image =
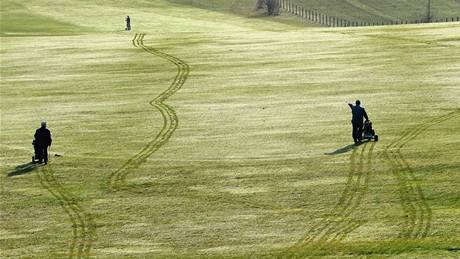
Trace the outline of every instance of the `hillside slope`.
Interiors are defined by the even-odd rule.
[[[294,26],[271,18],[249,19],[239,15],[175,4],[165,0],[99,1],[83,0],[9,0],[2,2],[2,18],[0,62],[0,258],[169,258],[173,259],[274,258],[458,258],[460,239],[460,184],[458,180],[460,149],[460,23],[449,23],[350,28],[310,28],[301,23]],[[352,146],[349,103],[359,98],[363,102],[380,138],[379,142]],[[31,164],[33,132],[44,118],[53,134],[50,163],[46,166]],[[124,17],[132,17],[133,31],[124,31]],[[24,23],[27,18],[35,19],[35,23]]]
[[[422,20],[427,17],[428,1],[416,0],[329,0],[290,0],[291,3],[299,5],[303,7],[318,11],[325,14],[350,20],[365,21],[384,21],[407,20]],[[431,11],[433,20],[460,16],[460,1],[456,0],[440,0],[431,2]]]
[[[418,0],[323,0],[288,0],[293,4],[301,6],[307,9],[314,10],[327,15],[355,21],[376,22],[414,20],[424,20],[427,16],[428,1]],[[256,0],[227,1],[221,0],[169,0],[170,2],[193,5],[197,7],[222,11],[228,11],[245,15],[252,13],[256,4]],[[433,20],[442,19],[460,16],[460,0],[439,0],[431,2],[431,11]]]

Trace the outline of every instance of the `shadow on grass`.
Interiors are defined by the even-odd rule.
[[[327,155],[336,155],[345,153],[350,151],[354,149],[355,148],[356,148],[360,145],[354,144],[349,144],[349,145],[342,147],[332,152],[326,153],[324,154]]]
[[[22,175],[29,173],[41,166],[41,164],[35,164],[30,162],[30,163],[19,165],[13,171],[7,174],[9,175],[6,176],[10,177]]]

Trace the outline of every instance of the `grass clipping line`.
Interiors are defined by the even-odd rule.
[[[138,48],[141,48],[148,53],[167,60],[172,63],[177,67],[177,73],[169,88],[164,91],[154,99],[149,102],[149,104],[159,111],[163,118],[163,126],[161,130],[154,139],[149,142],[142,150],[132,157],[118,169],[109,176],[108,183],[109,190],[112,191],[128,190],[134,192],[139,192],[136,187],[127,185],[126,180],[128,174],[137,168],[143,163],[154,153],[162,147],[171,137],[177,128],[178,126],[178,118],[173,108],[170,106],[164,103],[168,98],[181,89],[188,77],[190,70],[189,65],[180,59],[150,47],[145,46],[143,40],[146,34],[138,34],[136,33],[132,41],[133,45]]]
[[[51,193],[53,197],[57,200],[64,211],[68,216],[71,222],[72,230],[72,238],[68,254],[68,258],[89,258],[90,252],[95,236],[96,228],[92,216],[86,212],[83,208],[76,200],[56,179],[51,164],[38,170],[37,176],[41,185]]]
[[[353,215],[359,208],[366,195],[368,189],[370,176],[373,169],[373,152],[376,142],[364,143],[357,160],[357,148],[353,149],[350,159],[350,169],[346,185],[339,200],[333,210],[333,213],[311,228],[309,232],[294,246],[290,249],[293,251],[304,248],[309,248],[309,250],[318,250],[328,244],[342,240],[350,233],[366,222],[353,219]],[[369,144],[370,146],[366,156],[366,149]]]
[[[399,235],[400,238],[406,238],[421,239],[427,237],[431,228],[432,212],[415,175],[413,170],[401,154],[401,149],[409,142],[416,138],[430,127],[453,118],[459,116],[460,108],[452,112],[416,126],[404,131],[400,137],[384,148],[384,157],[390,164],[392,171],[398,182],[398,189],[400,196],[402,209],[407,216],[404,220],[402,229]],[[357,209],[361,203],[367,191],[369,182],[369,175],[372,170],[372,155],[375,144],[375,141],[371,146],[368,152],[365,173],[363,173],[363,163],[367,142],[361,150],[358,164],[356,164],[356,149],[354,149],[350,157],[350,171],[346,185],[341,197],[334,209],[332,215],[325,218],[319,223],[311,228],[308,234],[289,250],[295,252],[307,248],[311,251],[321,249],[326,245],[334,242],[343,240],[346,236],[366,222],[354,220],[351,216]]]
[[[455,111],[408,129],[396,140],[390,143],[384,150],[384,156],[390,164],[392,171],[398,182],[398,189],[402,208],[406,216],[399,238],[413,238],[418,239],[427,237],[431,226],[432,216],[432,212],[412,169],[409,164],[404,158],[401,153],[401,149],[409,142],[417,137],[430,127],[448,120],[459,115],[459,108]]]

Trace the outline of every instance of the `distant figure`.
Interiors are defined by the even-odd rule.
[[[41,164],[44,160],[45,165],[46,164],[48,163],[48,147],[51,146],[52,140],[50,131],[46,128],[47,126],[46,120],[41,122],[41,127],[35,131],[34,139],[35,137],[34,144],[37,158]]]
[[[362,141],[363,131],[363,119],[365,118],[367,122],[369,119],[365,109],[360,106],[361,102],[357,99],[356,104],[357,105],[349,104],[348,104],[350,107],[352,111],[352,136],[355,143],[356,144],[360,143]]]
[[[131,29],[131,20],[129,16],[127,16],[126,21],[126,26],[125,30],[130,31]]]

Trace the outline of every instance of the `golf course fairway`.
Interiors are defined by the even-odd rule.
[[[243,16],[164,0],[146,1],[58,1],[52,4],[44,0],[1,1],[1,29],[0,228],[0,258],[398,258],[460,258],[460,26],[459,22],[349,28],[331,28],[314,26],[284,14],[277,17]],[[362,101],[380,141],[352,145],[350,104],[357,99]],[[45,119],[53,135],[49,164],[31,164],[33,133]],[[132,18],[132,31],[124,31],[126,15]]]

